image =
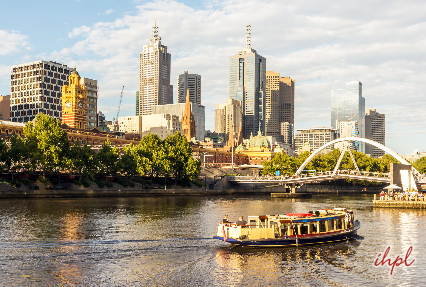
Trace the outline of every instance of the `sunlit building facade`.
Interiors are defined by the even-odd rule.
[[[241,102],[233,99],[228,99],[226,103],[222,104],[218,104],[215,113],[215,133],[223,133],[228,134],[231,129],[231,124],[234,132],[238,132],[241,126],[242,122],[242,109]]]
[[[11,67],[11,83],[10,106],[10,120],[14,122],[21,122],[25,123],[34,119],[38,113],[42,113],[57,119],[62,120],[62,86],[69,84],[69,77],[71,70],[65,65],[54,62],[41,60],[34,62],[17,65]]]
[[[288,144],[292,147],[294,146],[293,138],[294,138],[293,128],[294,124],[294,92],[295,82],[289,77],[280,77],[279,73],[271,71],[266,71],[265,116],[265,134],[268,136],[273,136],[279,141]]]
[[[81,77],[80,82],[80,84],[86,86],[87,90],[87,125],[86,129],[92,129],[96,127],[97,125],[97,111],[98,91],[97,80],[89,79],[90,78]]]
[[[320,128],[301,129],[297,130],[295,137],[295,151],[299,154],[304,151],[308,151],[312,152],[318,149],[327,143],[336,139],[336,133],[337,133],[336,129],[332,128],[318,127]],[[330,152],[333,148],[333,146],[329,146],[321,152],[326,153]]]

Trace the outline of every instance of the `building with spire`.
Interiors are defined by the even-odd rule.
[[[159,37],[157,24],[155,20],[152,37],[150,40],[150,44],[144,46],[143,51],[140,55],[139,92],[139,115],[147,115],[152,113],[152,106],[169,104],[170,98],[170,83],[171,61],[171,55],[167,51],[167,46],[161,45],[161,37]]]
[[[62,123],[67,125],[72,128],[81,129],[87,129],[87,87],[83,84],[80,83],[81,78],[75,68],[69,77],[69,85],[64,85],[62,88]]]
[[[190,142],[193,137],[195,137],[196,133],[195,121],[194,116],[191,110],[191,105],[190,100],[189,89],[187,92],[186,102],[185,105],[185,109],[182,115],[181,121],[182,125],[182,131],[188,142]]]
[[[266,69],[266,59],[258,54],[251,46],[251,25],[246,25],[246,39],[245,48],[239,51],[239,53],[230,57],[229,82],[229,98],[242,102],[242,127],[243,138],[248,138],[252,134],[257,134],[259,130],[265,136],[265,91]]]

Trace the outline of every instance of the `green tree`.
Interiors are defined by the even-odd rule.
[[[56,169],[62,168],[65,164],[64,161],[69,148],[69,142],[67,136],[67,132],[61,128],[61,124],[59,120],[51,118],[51,117],[40,113],[36,117],[34,122],[28,122],[24,128],[25,141],[27,146],[31,152],[30,162],[44,173],[49,173]]]
[[[275,175],[276,171],[280,171],[281,176],[282,175],[293,175],[297,168],[294,158],[289,156],[289,155],[281,152],[281,153],[276,154],[272,160],[270,161],[266,161],[262,163],[263,167],[262,174],[265,175]]]
[[[156,177],[165,173],[169,168],[168,162],[166,160],[166,156],[163,144],[161,140],[157,134],[153,134],[149,133],[149,134],[143,137],[140,142],[135,152],[136,153],[137,169],[140,174],[144,174],[150,176],[151,178],[155,176]]]
[[[10,160],[8,154],[8,147],[4,139],[0,138],[0,173],[2,173],[9,170],[10,166]]]
[[[98,165],[98,169],[102,174],[109,175],[115,175],[118,171],[118,164],[119,156],[117,148],[114,145],[113,147],[111,143],[109,140],[105,141],[101,148],[96,155],[95,160],[97,161]]]
[[[69,171],[80,176],[80,183],[82,176],[91,178],[93,181],[97,166],[95,163],[95,159],[96,155],[95,151],[91,149],[91,147],[86,144],[82,146],[80,144],[78,140],[71,147],[69,150],[66,161],[66,165]]]
[[[180,132],[176,132],[172,137],[168,135],[164,141],[164,151],[165,157],[163,158],[164,168],[165,172],[174,176],[175,178],[175,183],[176,185],[178,180],[192,180],[199,176],[200,169],[200,165],[199,161],[192,158],[192,149],[184,136]]]
[[[10,139],[10,147],[8,151],[8,156],[10,163],[10,169],[13,173],[23,168],[24,168],[32,172],[36,169],[30,164],[30,153],[25,142],[21,137],[11,136]]]
[[[304,151],[306,152],[302,152],[296,159],[295,157],[295,163],[297,168],[296,170],[300,167],[311,154],[309,151]],[[310,170],[312,170],[312,163],[309,163],[305,168],[305,169]]]
[[[186,166],[186,179],[190,180],[190,181],[194,180],[199,176],[201,168],[201,162],[191,157],[187,163]]]
[[[422,174],[425,174],[426,172],[426,157],[422,157],[420,158],[414,162],[413,166]]]
[[[390,168],[390,163],[399,163],[399,161],[394,158],[394,157],[388,154],[386,154],[381,158],[380,165],[380,172],[386,173],[389,172]]]
[[[124,152],[121,156],[119,162],[119,170],[122,175],[133,176],[137,174],[138,172],[138,163],[137,161],[138,157],[137,152],[137,148],[132,144],[128,145],[130,146],[124,148],[123,151]]]

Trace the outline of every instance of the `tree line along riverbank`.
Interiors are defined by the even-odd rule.
[[[23,131],[23,137],[12,135],[8,142],[0,138],[0,181],[13,187],[36,188],[41,184],[47,187],[63,186],[69,183],[88,188],[94,184],[99,188],[111,187],[115,184],[119,187],[132,188],[137,184],[146,189],[160,189],[163,184],[167,186],[200,187],[206,183],[198,180],[200,173],[200,161],[193,158],[191,148],[185,137],[178,132],[162,140],[155,134],[149,134],[141,139],[139,145],[130,145],[120,150],[107,140],[96,153],[89,145],[76,142],[71,144],[67,137],[67,131],[62,129],[59,121],[43,114],[38,114],[35,120],[26,124]],[[262,175],[272,175],[279,171],[283,175],[287,174],[291,176],[311,153],[305,152],[296,158],[283,153],[278,153],[272,160],[263,162]],[[398,161],[390,155],[385,155],[378,159],[371,158],[360,152],[353,152],[357,164],[361,170],[385,173],[389,171],[389,163]],[[308,164],[306,170],[325,171],[333,170],[341,152],[337,148],[327,154],[319,155]],[[340,169],[355,169],[348,151],[342,159]],[[426,156],[418,160],[413,164],[419,172],[424,173],[426,169]],[[366,182],[350,181],[338,184],[366,185],[372,185]]]
[[[29,186],[36,181],[40,182],[46,186],[55,185],[61,180],[63,185],[69,182],[88,187],[94,182],[100,187],[111,185],[115,182],[125,187],[133,185],[139,181],[142,185],[152,185],[162,176],[162,182],[173,180],[170,184],[186,186],[201,185],[197,180],[200,170],[200,162],[192,157],[192,149],[184,136],[178,132],[162,140],[155,134],[149,134],[141,139],[138,145],[130,145],[120,150],[107,140],[96,153],[89,145],[78,142],[71,144],[67,137],[67,132],[61,128],[60,121],[43,114],[38,114],[34,121],[26,124],[23,131],[23,137],[12,135],[7,143],[4,139],[0,139],[0,173],[3,180],[16,187],[22,184]]]

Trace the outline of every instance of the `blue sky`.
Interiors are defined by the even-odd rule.
[[[10,94],[10,66],[42,59],[55,61],[71,66],[76,65],[80,75],[98,80],[100,89],[98,108],[111,119],[116,113],[122,85],[126,85],[120,116],[133,115],[135,111],[135,93],[138,87],[138,55],[149,41],[155,15],[159,28],[159,33],[172,56],[171,84],[176,85],[176,77],[185,71],[202,75],[202,102],[206,107],[206,128],[214,130],[214,111],[217,104],[225,102],[228,97],[228,73],[229,57],[244,47],[244,27],[248,21],[252,26],[252,47],[267,59],[267,68],[293,78],[296,82],[296,129],[330,125],[330,90],[343,88],[346,81],[360,80],[363,84],[363,95],[366,99],[366,108],[375,108],[386,115],[386,145],[402,155],[426,148],[426,101],[425,66],[426,34],[426,4],[422,1],[372,1],[362,0],[354,2],[324,1],[282,1],[278,0],[260,1],[240,0],[172,1],[117,1],[72,0],[68,1],[8,1],[2,4],[0,15],[0,94]]]

